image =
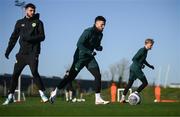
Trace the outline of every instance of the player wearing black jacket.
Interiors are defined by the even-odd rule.
[[[6,48],[5,56],[8,60],[9,59],[9,55],[12,50],[19,39],[20,48],[19,51],[16,55],[16,62],[14,66],[14,69],[11,81],[11,84],[9,93],[8,97],[4,103],[2,104],[5,105],[6,105],[13,101],[13,95],[17,86],[18,82],[18,79],[22,71],[26,65],[29,65],[30,68],[35,81],[39,89],[39,91],[41,98],[43,102],[47,102],[48,100],[43,91],[45,91],[44,85],[38,72],[38,60],[40,52],[40,46],[41,42],[45,40],[45,36],[44,32],[43,23],[40,19],[39,21],[39,14],[35,14],[35,12],[36,6],[30,3],[25,6],[26,15],[24,18],[17,21],[13,32],[10,38],[7,49]]]

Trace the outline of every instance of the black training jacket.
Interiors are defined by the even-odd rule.
[[[14,47],[18,39],[19,39],[20,48],[18,54],[26,55],[29,54],[40,54],[40,43],[45,40],[45,37],[43,23],[40,19],[39,21],[39,14],[35,14],[32,18],[28,18],[24,17],[24,18],[17,21],[13,32],[9,40],[8,46],[6,50],[6,54],[8,54],[8,56]]]

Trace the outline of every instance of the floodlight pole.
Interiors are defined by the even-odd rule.
[[[156,86],[160,86],[161,76],[161,71],[162,69],[160,65],[158,73],[158,77]]]
[[[169,77],[170,65],[168,65],[167,67],[166,76],[165,74],[165,79],[164,88],[167,88],[167,82]]]
[[[25,5],[26,2],[21,0],[15,0],[15,6],[20,7],[22,11],[22,17],[24,17],[24,13],[23,9]]]

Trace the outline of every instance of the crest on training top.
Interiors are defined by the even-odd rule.
[[[36,23],[32,23],[32,27],[36,27]]]

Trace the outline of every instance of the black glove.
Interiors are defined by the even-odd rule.
[[[154,70],[154,66],[152,65],[148,67],[150,67],[150,68]]]
[[[96,52],[92,52],[92,56],[95,56],[97,53]]]
[[[141,67],[143,70],[145,67],[144,63]]]
[[[5,58],[8,59],[9,59],[9,54],[7,53],[5,53]]]
[[[102,48],[104,47],[100,46],[95,49],[98,51],[102,51],[104,49]]]

